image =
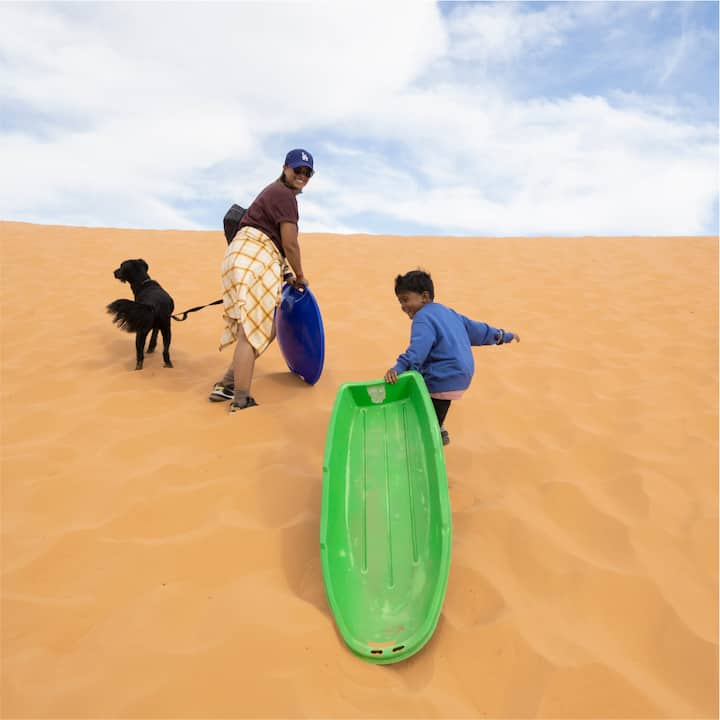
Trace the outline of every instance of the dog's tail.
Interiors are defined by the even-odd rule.
[[[120,328],[130,333],[134,333],[144,329],[148,329],[152,326],[154,314],[154,310],[152,306],[136,302],[126,299],[119,299],[107,305],[107,312],[114,316],[113,321]]]

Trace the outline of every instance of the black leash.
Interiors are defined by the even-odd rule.
[[[221,298],[215,301],[205,305],[194,307],[183,312],[178,315],[171,315],[172,319],[180,322],[186,320],[189,313],[195,312],[209,306],[220,304],[223,302]]]

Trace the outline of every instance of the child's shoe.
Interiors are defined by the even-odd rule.
[[[441,437],[443,446],[449,445],[450,441],[449,434],[447,430],[443,429],[441,429]]]

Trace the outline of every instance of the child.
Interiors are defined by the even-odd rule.
[[[395,277],[395,293],[402,309],[412,321],[410,346],[399,356],[395,365],[386,372],[384,378],[387,383],[397,383],[397,374],[409,370],[416,370],[423,376],[435,409],[440,428],[443,445],[449,444],[449,433],[442,427],[452,400],[459,399],[471,383],[474,371],[472,345],[500,345],[520,340],[519,335],[472,320],[441,304],[434,302],[434,284],[429,274],[419,269]]]

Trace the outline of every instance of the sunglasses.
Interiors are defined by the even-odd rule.
[[[312,169],[306,166],[300,166],[302,167],[293,168],[293,172],[297,175],[302,175],[308,178],[310,178],[313,176],[314,172]]]

